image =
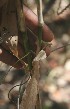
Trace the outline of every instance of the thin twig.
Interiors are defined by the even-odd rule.
[[[8,95],[8,97],[11,102],[10,94],[13,89],[18,86],[20,87],[20,84],[14,86],[9,90]],[[30,78],[30,75],[27,80],[21,84],[21,86],[27,83]],[[14,103],[15,103],[15,101],[11,101]]]
[[[60,7],[61,3],[61,0],[60,0],[58,9],[57,10],[57,14],[60,15],[61,14],[70,7],[70,3],[63,9],[59,12]]]
[[[13,67],[11,66],[6,72],[4,76],[5,77],[0,78],[0,80],[3,80],[0,82],[0,86],[1,85],[7,75]],[[31,52],[29,52],[29,53],[22,57],[23,58],[18,59],[18,61],[12,65],[14,66],[20,61],[22,61],[22,59],[26,58]],[[23,60],[23,64],[25,70],[27,70],[27,65],[26,62],[25,64]],[[8,51],[7,50],[7,52],[8,52]]]
[[[42,7],[42,0],[36,0],[37,5],[37,9],[38,19],[38,35],[37,48],[37,52],[36,50],[37,54],[36,52],[37,55],[40,50],[41,50],[41,46],[42,36],[42,30],[44,22],[43,20]]]
[[[26,54],[30,51],[29,50],[28,38],[27,34],[25,22],[25,16],[23,10],[24,6],[23,8],[23,0],[19,1],[20,0],[16,0],[17,10],[18,19],[19,29],[23,38],[23,45],[25,50],[25,54]],[[32,64],[30,63],[32,63],[31,58],[30,54],[27,58],[29,67],[30,70],[32,68]]]
[[[64,45],[60,47],[54,49],[50,52],[53,52],[60,49],[70,45],[70,44],[65,44],[67,45]]]

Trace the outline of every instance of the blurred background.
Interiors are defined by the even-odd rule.
[[[41,94],[42,104],[43,109],[70,109],[70,46],[65,46],[65,47],[55,51],[51,53],[49,57],[42,63],[41,64],[41,76],[39,85],[41,90]],[[70,43],[70,5],[70,0],[43,0],[43,13],[44,21],[52,31],[54,35],[54,40],[50,43],[52,43],[51,50],[53,50],[58,47],[60,47],[69,43]],[[8,98],[8,94],[10,89],[15,85],[20,84],[21,78],[22,80],[23,76],[25,81],[28,77],[28,76],[29,75],[25,76],[23,69],[18,70],[14,68],[12,68],[9,72],[5,79],[5,81],[0,86],[0,109],[15,109],[15,105],[16,103],[18,92],[19,87],[16,87],[12,90],[10,95],[11,99],[10,101]],[[2,80],[4,76],[7,72],[10,67],[10,66],[7,65],[1,62],[0,63],[0,80]],[[36,14],[37,14],[37,9],[36,5],[35,0],[24,0],[25,4],[29,6],[32,11]],[[68,4],[69,6],[69,7],[62,12],[62,11]],[[12,103],[13,99],[15,102],[15,103]]]

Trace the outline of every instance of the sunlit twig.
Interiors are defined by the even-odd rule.
[[[59,5],[57,11],[58,16],[59,15],[63,13],[65,11],[70,7],[70,3],[63,9],[59,12],[60,7],[61,3],[61,0],[60,0]]]

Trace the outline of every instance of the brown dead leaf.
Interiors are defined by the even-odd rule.
[[[22,101],[20,105],[20,109],[35,109],[36,102],[37,96],[38,91],[37,82],[36,78],[33,76],[30,81],[28,85],[22,98]]]
[[[17,48],[18,42],[18,33],[17,24],[16,13],[15,9],[16,11],[15,7],[15,3],[14,0],[9,0],[11,1],[7,0],[6,4],[4,5],[2,11],[2,15],[1,28],[2,28],[1,31],[1,36],[4,42],[13,53],[15,56],[18,56],[18,52]]]
[[[28,84],[28,86],[27,86],[24,94],[22,98],[21,104],[20,105],[20,109],[35,109],[35,107],[38,108],[39,107],[40,109],[40,101],[39,100],[41,99],[37,98],[37,96],[39,92],[38,85],[40,74],[40,61],[41,61],[46,58],[46,54],[45,51],[41,50],[35,58],[34,57],[33,64],[33,74],[32,72],[33,75],[31,79]],[[37,105],[37,101],[38,99],[38,103]]]

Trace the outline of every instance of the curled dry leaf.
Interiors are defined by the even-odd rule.
[[[37,81],[35,77],[32,77],[26,89],[23,97],[22,96],[22,101],[20,105],[20,109],[34,109],[35,107],[37,97],[38,89],[37,85]]]
[[[35,109],[36,101],[37,101],[38,87],[39,73],[39,60],[38,62],[34,62],[33,67],[33,75],[27,86],[24,94],[22,98],[21,104],[20,105],[20,109]]]
[[[20,105],[20,109],[35,109],[35,108],[37,101],[37,96],[39,92],[38,85],[40,74],[40,62],[39,64],[40,60],[41,60],[41,61],[46,58],[46,54],[44,50],[41,50],[38,55],[34,58],[33,63],[33,70],[31,71],[33,71],[32,75],[33,73],[32,77],[27,86],[24,94],[23,95],[22,100]]]
[[[16,15],[15,10],[15,4],[14,0],[9,0],[11,1],[7,1],[5,5],[3,7],[2,11],[2,15],[1,28],[2,28],[1,31],[1,36],[4,42],[5,43],[1,46],[4,46],[6,48],[7,47],[12,51],[15,56],[18,56],[17,46],[18,42],[18,36],[17,23]]]

